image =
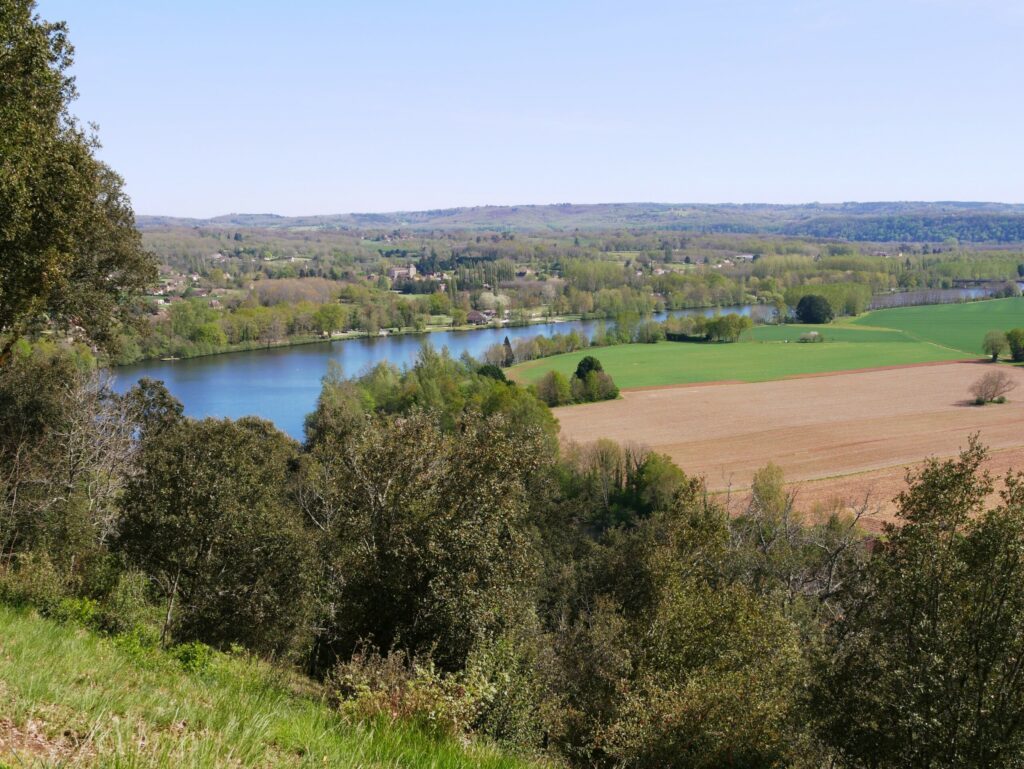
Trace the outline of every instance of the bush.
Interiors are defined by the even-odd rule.
[[[46,553],[28,552],[16,556],[13,561],[0,575],[0,596],[5,602],[19,606],[31,606],[46,612],[56,607],[66,593],[66,586]]]
[[[536,639],[524,634],[524,638],[507,635],[474,651],[467,663],[467,670],[475,671],[477,677],[472,679],[489,682],[490,686],[482,690],[486,695],[480,699],[476,720],[476,730],[501,743],[525,752],[533,751],[542,744],[548,726],[543,715],[545,692],[542,686]]]
[[[585,390],[586,400],[591,401],[596,401],[613,399],[617,398],[619,394],[619,390],[610,376],[605,372],[592,371],[587,376],[585,382]]]
[[[150,583],[145,574],[137,571],[129,571],[120,575],[114,588],[104,601],[100,621],[103,629],[112,634],[118,634],[144,630],[156,619],[156,610],[149,600]]]
[[[499,366],[491,363],[480,366],[477,370],[478,375],[491,378],[501,382],[508,382],[507,377]]]
[[[383,657],[375,650],[362,649],[346,662],[339,663],[328,676],[327,685],[335,699],[338,708],[345,717],[356,722],[381,720],[411,722],[433,735],[440,737],[459,737],[470,733],[483,704],[492,696],[492,690],[480,676],[467,672],[447,674],[438,671],[430,660],[423,663],[407,657],[402,651],[394,651]]]
[[[600,372],[603,371],[603,367],[599,360],[592,356],[588,355],[581,359],[574,374],[574,377],[581,380],[585,380],[587,375],[592,371]]]
[[[95,600],[88,598],[81,598],[65,597],[59,601],[45,612],[47,616],[60,622],[76,624],[91,629],[100,629],[100,614],[99,605]]]
[[[180,644],[171,648],[170,655],[179,662],[186,672],[197,674],[204,672],[210,667],[214,657],[214,651],[209,645],[196,641]]]

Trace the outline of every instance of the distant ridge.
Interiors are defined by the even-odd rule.
[[[382,229],[429,230],[433,229],[551,231],[626,229],[663,229],[713,233],[771,234],[856,240],[931,241],[952,238],[965,241],[1024,242],[1024,204],[981,202],[938,201],[934,202],[852,202],[833,204],[691,204],[631,203],[486,206],[384,213],[356,213],[287,217],[274,214],[229,214],[206,219],[139,215],[136,220],[141,230],[174,227],[378,230]]]

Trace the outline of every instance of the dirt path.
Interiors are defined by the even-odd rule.
[[[1024,469],[1024,369],[1003,367],[1020,385],[1008,404],[980,407],[969,405],[968,387],[987,371],[987,364],[954,362],[812,376],[758,383],[646,389],[625,392],[621,400],[555,409],[565,439],[586,442],[605,437],[624,442],[636,442],[668,455],[688,473],[704,476],[710,490],[747,489],[754,471],[771,460],[782,467],[790,483],[800,487],[804,503],[823,502],[835,496],[855,499],[871,488],[877,501],[890,500],[902,486],[904,468],[930,456],[954,456],[974,432],[1001,458]]]

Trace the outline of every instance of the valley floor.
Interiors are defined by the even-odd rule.
[[[781,466],[803,509],[814,503],[829,506],[838,498],[846,504],[861,503],[868,494],[874,511],[865,521],[867,528],[877,528],[892,515],[892,498],[903,488],[904,470],[930,456],[954,456],[974,432],[994,451],[989,465],[1002,473],[1012,463],[1024,468],[1024,368],[1000,364],[1020,385],[1005,405],[971,406],[968,389],[993,364],[954,362],[832,374],[753,383],[716,383],[683,387],[659,387],[625,391],[619,400],[555,409],[563,439],[586,443],[601,438],[643,445],[670,456],[686,473],[705,477],[709,490],[739,492],[748,488],[754,471],[770,461]]]

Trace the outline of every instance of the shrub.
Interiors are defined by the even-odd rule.
[[[1006,371],[990,371],[984,375],[971,386],[970,392],[975,398],[975,404],[980,405],[990,402],[1004,403],[1006,394],[1016,388],[1017,384]]]
[[[540,663],[537,639],[528,633],[513,633],[504,636],[492,643],[482,644],[467,661],[467,670],[476,671],[474,679],[489,682],[490,686],[482,689],[485,695],[479,699],[476,721],[476,730],[499,742],[525,752],[533,750],[542,744],[550,721],[550,714],[541,714],[545,706],[545,691],[542,685],[542,676],[538,670]]]
[[[209,645],[196,641],[173,646],[170,651],[171,656],[178,661],[186,672],[196,674],[205,672],[213,662],[214,652]]]
[[[730,313],[726,315],[705,319],[703,325],[705,335],[708,340],[715,341],[735,342],[739,339],[743,332],[753,327],[753,321],[748,317],[734,313]],[[695,328],[700,326],[700,321]]]
[[[45,612],[47,616],[60,622],[76,624],[91,629],[98,629],[100,625],[100,616],[99,605],[95,600],[88,598],[65,597],[59,601]]]
[[[327,684],[343,716],[356,722],[373,721],[383,718],[392,721],[399,720],[413,723],[431,734],[441,737],[458,737],[469,733],[484,703],[493,693],[481,676],[468,672],[448,674],[438,671],[430,660],[422,663],[400,651],[394,651],[383,657],[376,650],[360,649],[350,660],[338,664],[328,676]]]
[[[103,629],[112,634],[128,633],[146,628],[155,617],[156,610],[149,600],[150,583],[146,575],[138,571],[129,571],[120,575],[115,586],[103,603],[100,621]]]
[[[489,363],[479,367],[477,370],[478,375],[491,378],[501,382],[508,382],[507,378],[500,366]]]
[[[0,598],[12,605],[33,606],[45,612],[57,606],[66,593],[66,586],[47,555],[39,552],[28,552],[16,556],[12,563],[0,575]]]
[[[592,371],[587,376],[585,381],[586,399],[589,401],[598,401],[618,398],[619,390],[610,376],[605,372]]]

